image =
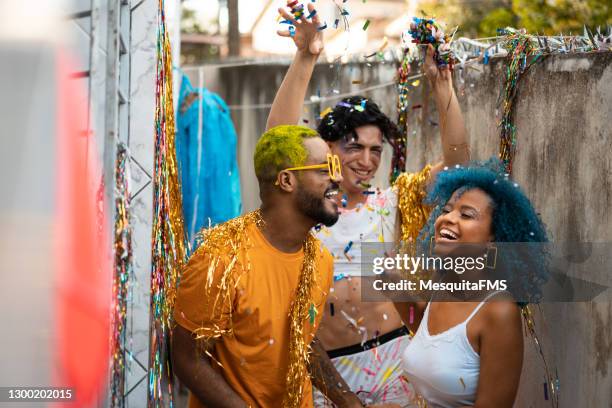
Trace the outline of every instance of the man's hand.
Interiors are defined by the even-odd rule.
[[[323,49],[323,34],[318,29],[320,25],[319,17],[315,14],[311,19],[306,18],[315,11],[313,4],[309,3],[301,19],[297,22],[293,15],[285,8],[278,9],[281,16],[292,23],[292,30],[279,30],[278,35],[292,38],[298,50],[290,67],[274,99],[267,121],[266,130],[279,125],[295,125],[299,123],[302,113],[304,100],[310,79],[319,55]]]
[[[434,47],[429,43],[427,47],[424,68],[425,75],[434,89],[435,90],[441,86],[439,85],[445,85],[446,88],[448,88],[452,79],[450,70],[448,66],[440,67],[437,63],[434,58],[435,52]]]
[[[278,35],[292,38],[299,52],[307,52],[317,57],[322,51],[324,47],[323,38],[323,32],[318,30],[320,26],[319,14],[315,14],[311,19],[307,19],[307,16],[315,11],[314,5],[308,2],[307,11],[299,20],[296,20],[288,8],[279,8],[278,10],[282,17],[291,22],[295,29],[292,36],[290,30],[277,30]]]

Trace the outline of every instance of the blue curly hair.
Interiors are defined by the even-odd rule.
[[[427,245],[435,234],[434,225],[442,210],[455,191],[466,191],[476,188],[485,192],[492,201],[492,227],[495,243],[549,243],[544,224],[521,188],[504,173],[502,164],[496,157],[484,162],[474,161],[467,165],[443,171],[439,173],[424,202],[433,208],[427,223],[421,231],[419,237],[422,245]],[[540,300],[542,284],[548,279],[547,263],[548,259],[544,245],[527,245],[517,246],[509,245],[509,250],[504,249],[497,259],[500,272],[510,279],[509,284],[517,302],[521,307]]]

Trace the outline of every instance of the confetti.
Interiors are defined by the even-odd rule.
[[[317,310],[314,304],[315,303],[311,303],[308,313],[309,313],[309,320],[311,325],[314,325],[316,316],[317,314]]]
[[[456,59],[454,53],[450,48],[450,44],[452,37],[445,34],[441,25],[433,19],[422,18],[414,17],[410,27],[409,33],[413,39],[412,42],[417,44],[424,45],[431,44],[435,50],[434,58],[439,66],[448,66],[452,69]]]
[[[505,30],[501,32],[506,34],[506,41],[504,47],[508,52],[506,72],[501,103],[503,109],[502,118],[499,124],[501,130],[500,134],[499,157],[503,162],[508,173],[512,173],[512,165],[516,151],[516,127],[514,123],[514,119],[515,101],[519,82],[523,74],[534,64],[541,60],[542,53],[531,40],[531,37],[517,30]]]
[[[331,112],[332,112],[332,108],[331,107],[327,107],[324,111],[321,112],[319,116],[321,117],[319,118],[324,118],[325,116]]]
[[[380,52],[384,50],[388,45],[388,40],[387,36],[385,36],[381,45],[378,50]]]
[[[133,277],[133,263],[132,229],[130,219],[129,167],[128,162],[129,154],[126,146],[120,142],[117,146],[117,153],[115,165],[115,190],[116,194],[115,203],[114,252],[112,327],[111,350],[112,361],[110,389],[110,407],[121,406],[125,392],[126,334],[128,298],[132,299]]]
[[[401,173],[405,172],[406,164],[406,144],[407,140],[406,136],[408,129],[408,96],[410,90],[408,84],[411,60],[409,47],[405,47],[400,65],[398,69],[398,96],[397,100],[398,122],[398,126],[401,137],[400,136],[392,146],[393,150],[391,168],[389,178],[390,183],[393,184]]]
[[[370,24],[370,20],[368,20],[370,19],[366,20],[364,24],[362,29],[364,30],[362,31],[366,31],[368,28]]]

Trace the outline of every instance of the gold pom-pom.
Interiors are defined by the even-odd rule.
[[[431,211],[431,209],[422,202],[426,196],[426,185],[429,179],[431,169],[431,165],[426,165],[419,173],[405,173],[398,177],[393,186],[397,193],[398,199],[398,208],[401,219],[401,234],[400,239],[405,243],[415,243],[421,229],[426,223]]]

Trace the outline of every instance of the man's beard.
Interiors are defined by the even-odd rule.
[[[316,196],[303,188],[300,188],[297,192],[298,208],[302,213],[312,219],[317,223],[320,223],[328,227],[332,226],[337,222],[339,215],[337,211],[330,212],[325,209],[325,198]],[[332,190],[338,187],[331,186],[328,190]]]

